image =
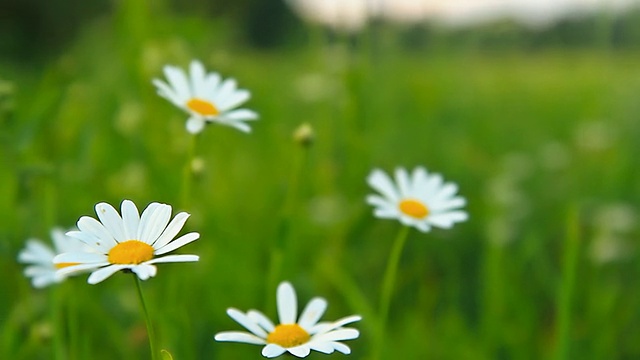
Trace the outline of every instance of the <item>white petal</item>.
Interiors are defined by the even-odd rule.
[[[171,241],[180,231],[189,217],[190,215],[185,212],[179,212],[169,224],[157,240],[152,244],[155,249],[160,249]]]
[[[322,353],[329,354],[333,353],[335,349],[331,342],[315,341],[311,341],[306,344],[313,350],[315,350]]]
[[[363,318],[358,315],[353,315],[338,320],[333,322],[320,323],[315,326],[310,330],[309,334],[320,334],[325,333],[351,323],[359,321]]]
[[[214,122],[223,125],[229,126],[237,129],[241,131],[246,133],[250,133],[251,131],[251,127],[241,121],[237,120],[233,120],[227,119],[223,117],[217,117],[219,118],[212,119],[209,121]]]
[[[246,315],[240,311],[232,308],[227,309],[227,314],[233,319],[248,330],[257,336],[265,339],[268,335],[256,322],[251,319]]]
[[[287,348],[287,351],[292,354],[300,358],[301,358],[305,357],[309,355],[311,349],[310,348],[307,344],[303,344],[292,348]]]
[[[231,121],[242,121],[255,120],[259,117],[257,113],[251,110],[247,109],[239,109],[225,112],[222,117]]]
[[[186,101],[192,97],[186,75],[183,70],[177,67],[171,66],[165,66],[164,71],[170,85],[174,88],[175,92],[177,98],[181,103]]]
[[[269,358],[273,358],[282,355],[286,350],[286,349],[276,344],[270,343],[265,346],[262,350],[262,355],[265,357]]]
[[[314,336],[313,341],[337,341],[354,339],[359,336],[359,332],[357,329],[349,328],[340,328],[320,335]]]
[[[237,85],[236,80],[232,78],[228,78],[221,83],[216,94],[215,94],[213,98],[213,102],[217,104],[219,103],[223,103],[227,97],[229,97],[236,89]]]
[[[110,265],[95,271],[89,276],[88,281],[89,284],[96,284],[104,280],[116,272],[123,269],[131,268],[131,265]]]
[[[192,134],[197,134],[201,132],[204,128],[205,124],[205,120],[200,117],[196,116],[192,116],[187,120],[186,127],[187,131]]]
[[[410,180],[407,171],[403,168],[399,167],[395,169],[395,177],[396,183],[398,187],[400,196],[401,198],[410,197],[412,196],[411,190],[412,188]]]
[[[177,239],[171,242],[167,245],[162,248],[156,250],[155,253],[157,255],[161,255],[170,252],[187,244],[196,240],[200,238],[200,233],[193,232],[184,235]]]
[[[429,232],[431,229],[431,227],[427,221],[418,221],[420,222],[416,222],[413,226],[423,233]],[[432,218],[430,217],[426,220],[430,220]]]
[[[240,105],[246,101],[250,98],[250,92],[246,90],[238,90],[231,94],[227,97],[223,98],[221,102],[217,103],[218,107],[221,112],[227,111]]]
[[[136,206],[132,201],[128,200],[124,200],[121,205],[121,210],[123,222],[124,233],[127,240],[132,240],[137,239],[139,226],[140,218],[138,210]]]
[[[171,217],[171,205],[156,203],[151,203],[143,212],[141,216],[137,239],[148,244],[155,242],[160,235],[165,229]]]
[[[213,102],[214,96],[217,92],[220,84],[221,78],[220,74],[216,73],[217,72],[212,72],[207,75],[205,85],[204,96],[206,93],[206,98],[212,102]]]
[[[277,307],[279,318],[280,324],[291,324],[295,323],[297,314],[297,300],[294,288],[292,286],[289,282],[283,282],[278,285],[277,291]]]
[[[303,311],[299,319],[298,324],[300,326],[304,329],[308,331],[311,327],[315,325],[324,313],[327,307],[327,301],[322,298],[313,298],[307,305]]]
[[[448,212],[440,214],[435,214],[428,217],[427,221],[434,226],[437,226],[443,228],[451,228],[455,222],[460,222],[468,220],[468,214],[463,211],[451,211],[453,212]]]
[[[217,341],[233,342],[237,342],[253,344],[261,345],[266,343],[264,339],[257,337],[256,335],[244,332],[239,332],[229,331],[227,332],[221,332],[216,334],[214,338]]]
[[[70,252],[60,254],[54,257],[52,261],[56,264],[63,263],[80,263],[84,264],[95,263],[102,263],[107,261],[107,256],[103,254],[86,252]]]
[[[447,200],[438,201],[431,203],[430,210],[434,212],[439,212],[458,208],[462,207],[466,205],[466,199],[459,197],[455,197]]]
[[[256,323],[269,333],[273,331],[275,328],[275,326],[268,317],[265,316],[262,312],[255,310],[250,310],[247,312],[247,316]]]
[[[117,242],[128,240],[125,236],[122,218],[120,216],[116,210],[110,204],[106,203],[98,203],[95,207],[96,213],[101,222],[109,233],[114,237]]]
[[[78,220],[77,225],[81,232],[85,232],[93,237],[92,243],[87,243],[88,245],[93,246],[101,250],[106,250],[107,251],[117,244],[113,237],[100,222],[93,218],[87,216],[83,216]],[[79,239],[85,242],[91,238],[86,237]],[[66,234],[72,237],[74,232],[70,232]]]
[[[163,263],[180,262],[194,262],[199,260],[199,256],[195,255],[186,255],[180,254],[182,255],[170,255],[162,257],[155,258],[145,262],[145,264]]]
[[[399,195],[395,185],[393,183],[388,175],[383,171],[378,169],[374,169],[367,178],[367,181],[370,186],[394,203],[399,199]]]
[[[157,268],[153,265],[148,264],[148,262],[146,263],[140,264],[131,268],[132,271],[137,274],[138,277],[142,280],[146,280],[151,277],[155,276],[157,272]]]
[[[111,245],[104,242],[87,232],[77,231],[68,231],[66,235],[80,241],[93,251],[99,252],[104,254],[108,253],[111,248],[116,245],[115,242]]]
[[[95,269],[106,266],[111,264],[107,262],[103,262],[101,263],[91,263],[75,265],[65,267],[60,269],[55,272],[61,276],[68,276],[85,272],[89,270],[93,271]]]
[[[158,95],[166,99],[178,107],[182,107],[182,102],[180,98],[176,93],[174,89],[164,82],[158,79],[153,79],[151,83],[156,86]]]
[[[203,65],[200,61],[193,60],[190,65],[190,74],[192,93],[194,97],[202,97],[206,90],[206,74],[205,69]]]
[[[43,263],[49,262],[53,259],[56,254],[48,247],[38,240],[33,239],[29,239],[27,242],[26,248],[19,253],[18,257],[18,261],[24,263]]]
[[[335,349],[336,350],[342,353],[347,355],[351,353],[351,349],[346,345],[342,343],[338,342],[331,342],[331,343]]]

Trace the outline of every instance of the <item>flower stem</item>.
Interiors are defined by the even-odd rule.
[[[191,193],[193,176],[193,171],[192,166],[195,155],[195,151],[196,145],[197,135],[190,135],[188,142],[189,142],[187,150],[186,159],[183,170],[183,174],[181,194],[181,204],[183,209],[187,209],[190,204]]]
[[[152,360],[157,360],[156,351],[155,336],[152,323],[151,321],[143,295],[141,286],[140,281],[137,275],[133,273],[134,280],[136,284],[137,291],[140,302],[145,318],[145,322],[146,324],[150,347],[151,357]]]
[[[382,358],[383,340],[389,311],[390,303],[394,287],[395,280],[402,251],[410,229],[408,226],[402,226],[394,241],[383,279],[383,283],[380,300],[380,304],[377,336],[375,348],[374,359],[378,359]]]
[[[577,208],[570,211],[564,253],[562,276],[560,287],[558,292],[557,305],[558,319],[556,323],[556,334],[557,340],[555,352],[555,359],[560,360],[570,359],[570,330],[573,293],[576,277],[577,263],[580,246],[579,224]]]

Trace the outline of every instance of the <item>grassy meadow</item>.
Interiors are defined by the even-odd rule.
[[[363,199],[373,191],[364,180],[372,169],[423,166],[458,184],[471,219],[448,230],[410,231],[398,271],[385,336],[383,359],[631,359],[640,357],[640,255],[637,250],[640,186],[637,157],[640,152],[640,52],[614,50],[600,43],[578,49],[551,47],[533,51],[515,47],[491,52],[473,44],[438,51],[438,46],[410,50],[397,41],[393,28],[380,27],[352,37],[331,35],[317,27],[303,29],[310,37],[302,45],[263,50],[238,43],[233,22],[162,13],[150,16],[134,4],[123,3],[110,15],[93,20],[64,51],[43,61],[25,63],[0,56],[0,154],[0,359],[149,359],[146,329],[131,275],[118,273],[98,285],[86,284],[86,273],[45,289],[33,289],[16,256],[32,236],[49,243],[51,227],[72,228],[81,215],[95,216],[94,204],[105,201],[118,208],[123,199],[132,199],[141,210],[155,200],[193,214],[181,233],[199,231],[201,239],[176,252],[200,255],[199,263],[159,264],[157,276],[142,283],[160,348],[169,350],[175,359],[261,359],[260,346],[213,341],[215,332],[244,329],[224,313],[227,308],[259,309],[275,320],[275,287],[282,280],[289,280],[297,290],[300,307],[316,295],[328,299],[327,321],[358,313],[364,320],[351,325],[361,331],[360,338],[348,341],[352,355],[332,354],[334,358],[371,359],[381,283],[392,242],[401,227],[399,221],[376,219]],[[187,115],[157,95],[150,80],[163,77],[164,64],[185,66],[197,58],[210,70],[235,79],[253,95],[245,106],[261,114],[249,135],[221,125],[210,125],[195,138],[184,130]],[[293,141],[292,132],[305,121],[314,128],[315,140],[308,148]],[[310,360],[329,357],[313,351]]]

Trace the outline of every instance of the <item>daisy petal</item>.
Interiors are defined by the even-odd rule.
[[[271,343],[269,344],[268,344],[263,348],[261,354],[265,357],[269,358],[273,358],[282,355],[286,350],[286,349],[276,344]]]
[[[138,230],[140,219],[139,213],[137,207],[132,201],[128,200],[124,200],[121,205],[121,210],[123,222],[124,231],[126,239],[129,240],[136,239],[138,235]]]
[[[177,239],[171,242],[165,246],[156,250],[155,253],[157,255],[161,255],[170,252],[187,244],[196,240],[200,238],[200,233],[193,232],[184,235]]]
[[[148,244],[153,244],[164,230],[169,222],[171,215],[171,206],[166,204],[152,203],[144,210],[141,216],[137,239]]]
[[[297,310],[297,300],[296,296],[295,291],[292,286],[289,282],[281,282],[277,289],[277,307],[279,318],[281,324],[291,324],[295,323]]]
[[[233,319],[248,330],[257,336],[262,338],[266,338],[268,334],[254,321],[246,315],[240,311],[233,308],[229,308],[226,313]]]
[[[199,256],[195,255],[169,255],[167,256],[155,258],[144,263],[149,264],[161,263],[182,262],[194,262],[199,260]]]
[[[303,344],[292,348],[287,348],[287,351],[292,354],[300,358],[301,358],[305,357],[309,355],[311,349],[310,348],[307,344]]]
[[[275,329],[275,325],[272,323],[270,319],[265,316],[262,312],[255,310],[248,310],[247,315],[251,320],[255,322],[265,330],[270,333],[271,332]]]
[[[115,239],[117,242],[121,242],[129,240],[125,235],[123,223],[122,219],[116,210],[110,204],[104,203],[98,203],[95,207],[96,215],[97,213],[99,220]]]
[[[384,196],[394,203],[396,203],[399,198],[398,192],[395,186],[387,174],[382,171],[378,169],[374,169],[371,173],[367,178],[367,181],[370,186],[379,192]]]
[[[180,231],[189,217],[190,215],[185,212],[179,212],[169,224],[157,240],[152,244],[155,249],[160,249],[171,241]]]
[[[261,345],[266,343],[265,340],[253,334],[242,332],[228,331],[230,332],[221,332],[216,334],[214,338],[216,341],[231,342],[237,342]]]
[[[196,134],[201,132],[204,129],[205,125],[205,120],[204,120],[200,117],[195,116],[191,116],[187,121],[186,126],[187,131],[192,134]]]
[[[89,276],[88,281],[89,284],[96,284],[104,280],[118,271],[128,268],[131,268],[131,265],[110,265],[95,271]]]
[[[297,324],[307,331],[317,323],[324,313],[327,307],[327,301],[322,298],[313,298],[307,305],[303,311]]]

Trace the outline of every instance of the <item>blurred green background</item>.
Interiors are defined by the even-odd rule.
[[[281,1],[30,1],[0,0],[0,294],[0,359],[148,359],[145,329],[131,279],[120,273],[93,287],[83,275],[47,289],[34,290],[15,259],[29,237],[48,239],[53,226],[72,227],[81,215],[94,215],[93,206],[102,200],[118,206],[123,199],[133,199],[141,210],[151,201],[165,202],[192,214],[185,231],[199,231],[201,239],[178,252],[200,254],[200,263],[160,264],[158,275],[142,284],[161,344],[177,359],[261,359],[259,346],[213,342],[215,332],[242,329],[225,314],[225,308],[259,309],[275,319],[275,281],[288,279],[296,287],[301,305],[316,295],[329,299],[327,321],[357,313],[363,315],[360,339],[348,341],[354,359],[369,359],[382,274],[399,222],[375,219],[363,199],[370,191],[364,179],[373,167],[424,166],[459,184],[461,195],[467,198],[470,220],[447,231],[411,232],[400,266],[385,345],[385,359],[631,359],[640,357],[640,268],[637,249],[640,190],[637,155],[640,151],[640,11],[631,10],[617,16],[605,12],[566,19],[545,28],[528,28],[508,19],[469,28],[446,28],[429,22],[411,25],[374,21],[358,32],[346,33],[302,21]],[[156,95],[150,79],[161,76],[164,64],[187,66],[191,59],[201,59],[208,69],[234,78],[253,95],[247,106],[261,114],[250,135],[222,126],[209,126],[198,138],[196,153],[199,162],[189,200],[182,203],[182,178],[190,136],[184,129],[186,115]],[[316,141],[306,149],[292,141],[292,132],[304,121],[314,126]],[[288,242],[279,279],[268,279],[274,244]],[[311,360],[327,357],[313,352]]]

